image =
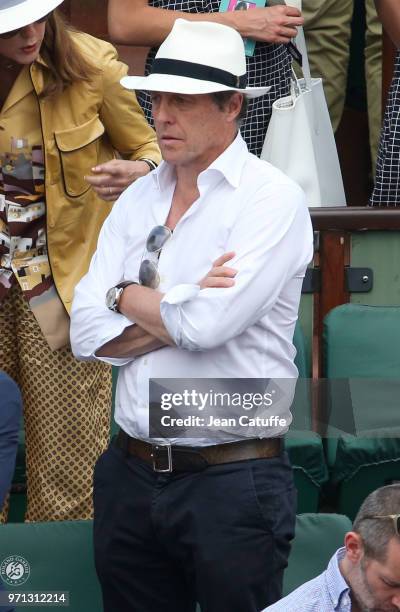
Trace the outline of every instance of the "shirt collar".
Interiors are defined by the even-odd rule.
[[[345,548],[343,547],[336,551],[336,552],[332,557],[325,572],[326,585],[334,608],[336,610],[341,598],[345,592],[348,593],[350,589],[343,576],[340,570],[339,564],[345,554]]]
[[[210,166],[200,173],[199,177],[205,176],[211,171],[216,171],[222,174],[227,181],[232,187],[237,188],[240,184],[241,174],[248,155],[248,148],[239,131],[234,140]],[[163,161],[151,174],[155,183],[160,191],[164,189],[170,182],[175,173],[172,165],[167,162]]]

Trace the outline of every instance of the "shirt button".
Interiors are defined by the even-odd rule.
[[[143,365],[147,365],[148,363],[148,359],[146,358],[144,358],[143,363]]]

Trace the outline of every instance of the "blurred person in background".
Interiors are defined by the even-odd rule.
[[[0,365],[20,386],[24,402],[28,497],[27,520],[88,519],[92,514],[91,487],[94,462],[108,444],[111,400],[111,370],[105,363],[83,363],[75,360],[69,346],[69,311],[75,285],[86,272],[102,225],[111,210],[113,201],[132,180],[146,174],[157,165],[160,156],[154,133],[147,123],[134,95],[123,88],[118,81],[128,72],[126,66],[118,61],[115,49],[109,44],[69,28],[56,8],[63,0],[0,0]]]
[[[334,132],[338,129],[344,110],[347,92],[348,74],[354,5],[354,0],[302,0],[302,12],[305,22],[304,27],[310,63],[311,73],[314,77],[322,77],[327,102]],[[365,70],[370,148],[373,167],[376,162],[381,121],[382,42],[382,29],[373,0],[365,0],[365,44],[364,48]]]

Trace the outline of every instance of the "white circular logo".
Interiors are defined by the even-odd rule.
[[[4,582],[11,586],[16,586],[24,584],[29,579],[30,573],[30,565],[26,559],[18,555],[12,555],[3,560],[0,566],[0,575]]]

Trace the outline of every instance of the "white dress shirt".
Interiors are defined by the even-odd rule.
[[[162,249],[158,265],[161,281],[159,289],[165,294],[161,304],[161,317],[177,347],[169,346],[133,359],[105,359],[110,363],[120,366],[116,396],[115,421],[131,436],[148,440],[148,387],[150,378],[297,378],[297,369],[293,362],[295,351],[292,341],[305,270],[313,252],[312,226],[302,190],[279,170],[249,153],[239,133],[235,140],[198,178],[199,197],[178,222],[171,237]],[[76,287],[71,319],[71,341],[74,354],[81,359],[94,359],[96,350],[123,332],[132,322],[121,314],[110,311],[105,304],[106,290],[124,280],[138,280],[138,272],[148,235],[153,226],[165,224],[171,205],[176,181],[174,167],[164,161],[155,171],[131,185],[116,202],[100,233],[97,249],[87,274]],[[233,250],[236,256],[227,265],[238,270],[233,288],[200,289],[197,283],[205,276],[218,256]],[[278,435],[288,428],[277,428],[266,431],[265,436]],[[213,437],[196,440],[196,445],[216,443]],[[188,439],[170,439],[173,444],[188,444]]]

